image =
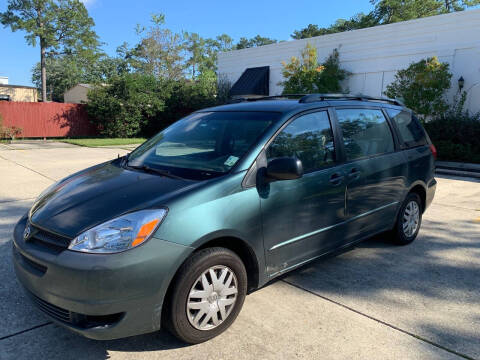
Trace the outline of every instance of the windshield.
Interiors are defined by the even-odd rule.
[[[180,120],[156,135],[131,153],[128,159],[128,166],[137,167],[145,167],[166,170],[181,176],[185,174],[185,170],[192,170],[203,173],[209,176],[222,174],[228,172],[246,153],[272,123],[280,117],[281,113],[269,112],[209,112],[207,113],[196,113]]]

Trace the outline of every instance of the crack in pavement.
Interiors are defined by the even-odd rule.
[[[345,309],[350,311],[386,326],[395,330],[424,342],[448,352],[455,355],[468,360],[475,360],[475,359],[467,355],[460,353],[427,339],[391,324],[388,323],[379,319],[348,306],[307,289],[283,279],[279,281],[281,281],[282,281],[291,286],[296,288],[307,292],[322,299],[339,306]]]
[[[0,204],[2,204],[14,202],[19,202],[24,201],[33,200],[37,199],[35,197],[31,197],[31,198],[20,199],[4,200],[0,200]]]
[[[45,178],[50,180],[56,182],[57,180],[43,174],[35,170],[28,167],[13,160],[11,160],[0,155],[0,158],[6,161],[12,162],[13,163],[24,168],[40,175]]]
[[[51,322],[48,322],[34,326],[30,328],[19,331],[15,333],[0,337],[0,341],[8,339],[13,337],[30,331],[35,330],[42,327],[53,324],[53,322],[49,321]]]

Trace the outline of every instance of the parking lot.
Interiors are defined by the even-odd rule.
[[[16,281],[11,260],[11,232],[16,221],[31,205],[37,195],[53,182],[85,167],[125,154],[128,148],[89,148],[57,143],[35,144],[16,146],[0,145],[0,307],[0,359],[167,359],[355,359],[480,359],[480,180],[439,176],[435,201],[425,214],[419,238],[410,246],[394,247],[380,235],[340,254],[314,262],[281,278],[248,296],[243,309],[234,325],[223,335],[203,344],[186,346],[164,332],[111,341],[96,341],[85,339],[53,324],[29,303]]]

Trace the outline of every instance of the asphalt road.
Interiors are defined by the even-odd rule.
[[[50,143],[42,146],[31,145],[16,147],[0,146],[0,301],[0,359],[195,359],[443,359],[480,358],[480,180],[438,177],[437,196],[425,215],[419,238],[411,246],[399,247],[391,245],[381,235],[339,255],[317,261],[291,273],[248,296],[243,309],[236,322],[226,333],[208,342],[193,346],[185,346],[167,333],[162,332],[113,341],[96,341],[85,339],[51,323],[29,303],[16,281],[11,262],[11,232],[15,222],[31,205],[36,196],[52,182],[83,168],[125,154],[125,149],[101,148],[94,149]]]

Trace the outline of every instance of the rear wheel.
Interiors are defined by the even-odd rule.
[[[422,202],[420,196],[416,193],[409,193],[406,198],[400,210],[395,228],[392,231],[392,240],[397,244],[402,245],[406,245],[414,241],[417,236],[420,229],[422,218]]]
[[[193,254],[182,266],[177,274],[167,306],[166,313],[167,328],[176,336],[185,342],[195,344],[211,339],[226,330],[233,322],[242,308],[247,289],[247,277],[244,265],[240,258],[230,250],[223,248],[216,247],[201,250]]]

